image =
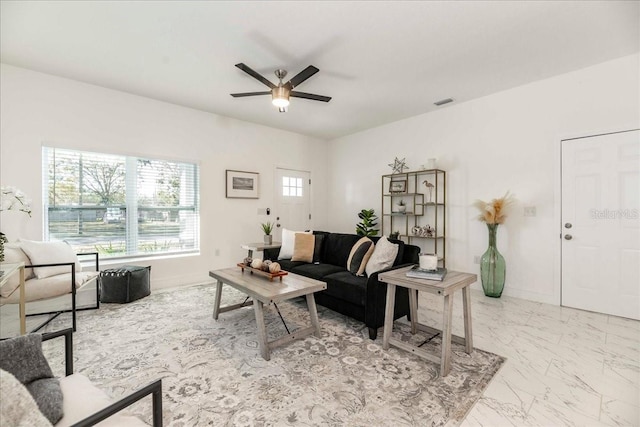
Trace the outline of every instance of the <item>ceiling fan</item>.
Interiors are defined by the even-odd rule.
[[[238,63],[235,66],[269,87],[271,91],[238,93],[232,93],[231,96],[236,97],[242,97],[264,95],[272,95],[272,104],[279,108],[279,112],[286,112],[290,97],[294,97],[326,102],[330,101],[331,97],[324,96],[296,91],[292,90],[318,72],[320,70],[314,66],[310,65],[287,82],[283,83],[283,79],[287,75],[287,71],[282,69],[275,70],[275,74],[280,83],[276,86],[264,77],[243,63]]]

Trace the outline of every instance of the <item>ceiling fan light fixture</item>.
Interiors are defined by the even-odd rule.
[[[272,104],[279,108],[284,108],[290,105],[289,97],[289,92],[285,87],[280,86],[272,89]]]

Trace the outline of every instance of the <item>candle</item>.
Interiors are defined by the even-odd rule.
[[[419,256],[419,266],[421,269],[428,270],[437,270],[438,258],[436,255],[429,255],[425,254]]]

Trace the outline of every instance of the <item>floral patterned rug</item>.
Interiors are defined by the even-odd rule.
[[[425,361],[401,349],[382,350],[382,332],[375,341],[370,341],[365,325],[318,305],[322,338],[313,336],[287,344],[272,351],[270,362],[263,360],[259,353],[253,307],[249,307],[221,314],[217,322],[212,317],[215,285],[200,285],[159,292],[127,305],[103,304],[99,310],[78,312],[78,329],[74,336],[75,370],[84,374],[111,396],[121,396],[162,377],[164,422],[169,426],[368,426],[376,425],[415,426],[455,425],[460,423],[486,387],[505,359],[494,354],[477,349],[469,356],[460,345],[453,343],[452,372],[444,378],[439,377],[439,365]],[[278,305],[290,330],[308,325],[309,319],[305,300],[301,298]],[[64,346],[61,339],[45,342],[45,351],[56,375],[64,375]],[[270,339],[284,333],[284,327],[274,308],[270,306],[265,313]],[[130,412],[150,422],[151,406],[149,397],[131,407]],[[241,302],[244,296],[225,285],[222,305]],[[407,327],[397,323],[393,333],[399,338],[424,341],[424,336],[411,336]],[[440,340],[436,338],[422,347],[436,354],[440,352]],[[69,320],[61,317],[48,330],[56,330],[68,326]]]

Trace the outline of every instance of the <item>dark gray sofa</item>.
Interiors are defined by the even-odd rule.
[[[357,235],[314,231],[317,242],[314,257],[314,263],[308,263],[283,259],[278,261],[279,249],[264,250],[264,258],[279,262],[283,270],[326,282],[328,289],[315,294],[316,303],[365,323],[369,330],[369,337],[376,340],[378,328],[383,326],[387,285],[378,281],[378,271],[369,277],[357,277],[347,270],[347,261],[352,247],[362,237]],[[392,267],[381,271],[387,271],[418,263],[419,247],[406,244],[402,241],[389,239],[391,243],[399,244],[399,251]],[[407,288],[396,287],[394,320],[409,314],[409,303]],[[380,237],[370,237],[375,243]]]

